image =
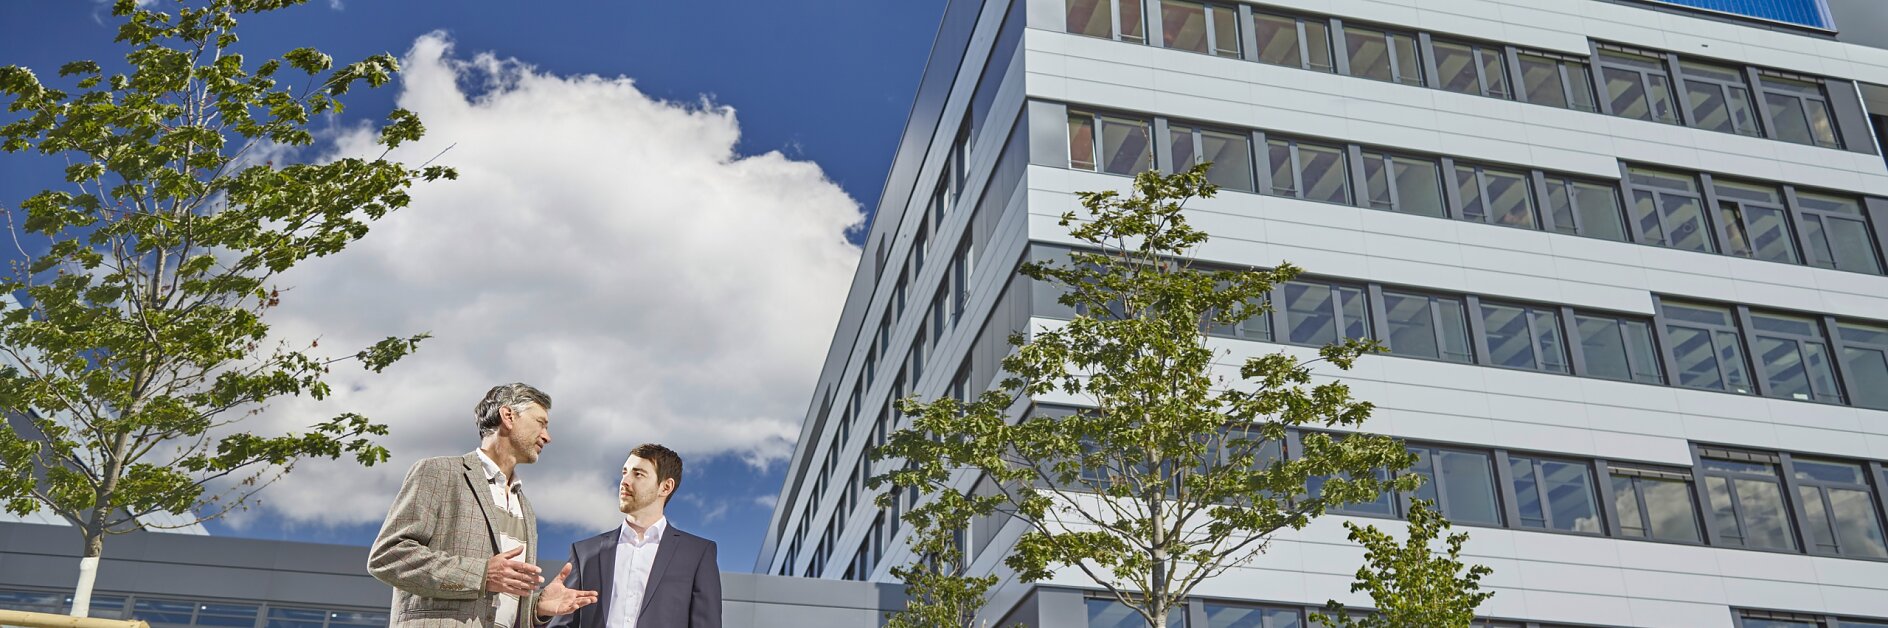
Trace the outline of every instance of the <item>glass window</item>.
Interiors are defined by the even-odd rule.
[[[1581,375],[1656,384],[1664,384],[1650,323],[1641,320],[1596,314],[1578,313],[1574,317],[1580,340],[1584,362]]]
[[[1554,309],[1532,306],[1498,304],[1482,302],[1481,309],[1489,354],[1488,363],[1500,366],[1564,373],[1568,372],[1565,346],[1560,328],[1558,312]]]
[[[1813,616],[1785,613],[1746,610],[1738,612],[1740,623],[1740,628],[1825,628],[1824,624],[1820,619]]]
[[[1151,168],[1153,163],[1151,140],[1151,124],[1146,120],[1071,111],[1069,116],[1071,168],[1132,176]]]
[[[1210,602],[1204,604],[1206,620],[1206,628],[1302,628],[1304,624],[1299,610],[1290,608],[1273,608]]]
[[[1305,18],[1254,12],[1253,26],[1257,41],[1259,62],[1330,73],[1335,72],[1329,22],[1323,19]]]
[[[1391,154],[1368,150],[1363,152],[1363,170],[1367,184],[1368,201],[1371,207],[1435,217],[1446,216],[1440,180],[1440,167],[1435,159]]]
[[[1484,453],[1427,447],[1410,447],[1410,451],[1418,457],[1410,472],[1423,477],[1424,481],[1411,497],[1431,501],[1452,522],[1497,526],[1502,525],[1489,454]]]
[[[1464,363],[1473,362],[1473,354],[1469,344],[1464,305],[1460,298],[1403,293],[1385,290],[1383,294],[1384,314],[1388,327],[1387,343],[1391,354],[1447,360]]]
[[[1328,511],[1336,513],[1358,515],[1390,517],[1396,516],[1395,503],[1389,491],[1378,495],[1377,499],[1370,501],[1328,505]],[[1310,476],[1306,482],[1306,498],[1318,498],[1325,483],[1329,480],[1329,476]],[[1373,473],[1379,482],[1388,482],[1390,477],[1387,471],[1379,469]],[[1347,473],[1339,477],[1350,477]]]
[[[1876,255],[1877,247],[1859,201],[1852,197],[1798,190],[1795,194],[1798,213],[1802,223],[1804,248],[1811,266],[1882,275],[1882,267]]]
[[[1673,367],[1678,384],[1682,386],[1749,394],[1752,390],[1744,357],[1741,334],[1729,309],[1710,306],[1681,304],[1666,302],[1662,306],[1673,359]]]
[[[1678,125],[1679,119],[1664,56],[1605,46],[1599,52],[1599,65],[1606,89],[1606,97],[1613,115]]]
[[[1548,192],[1547,206],[1547,221],[1550,229],[1557,232],[1620,241],[1628,239],[1617,190],[1613,184],[1586,181],[1548,174],[1545,178]]]
[[[1852,463],[1797,458],[1791,462],[1806,516],[1804,523],[1813,551],[1878,558],[1888,558],[1888,545],[1884,544],[1883,532],[1870,485],[1863,466]]]
[[[1591,470],[1586,463],[1510,455],[1509,461],[1521,526],[1526,527],[1599,534],[1603,532]]]
[[[1209,323],[1207,333],[1213,335],[1263,341],[1271,341],[1270,313],[1266,311],[1261,311],[1257,314],[1233,324],[1219,324]]]
[[[1786,141],[1832,148],[1841,148],[1830,107],[1820,82],[1800,77],[1790,77],[1772,72],[1764,72],[1760,74],[1764,100],[1768,108],[1770,125],[1773,137]]]
[[[1235,58],[1240,55],[1236,9],[1181,0],[1161,0],[1163,39],[1166,47]]]
[[[1283,138],[1272,138],[1267,141],[1266,156],[1272,194],[1325,202],[1351,204],[1348,173],[1343,147]]]
[[[1850,323],[1840,323],[1837,330],[1843,344],[1844,373],[1856,406],[1888,410],[1888,328]]]
[[[1292,344],[1326,345],[1352,338],[1369,338],[1366,298],[1362,288],[1344,285],[1293,281],[1282,287],[1285,302],[1286,340]]]
[[[1695,125],[1700,128],[1749,136],[1761,136],[1749,89],[1741,69],[1683,60],[1680,66]]]
[[[1592,82],[1587,63],[1582,59],[1537,51],[1521,51],[1517,56],[1521,70],[1521,92],[1527,102],[1557,107],[1593,112],[1599,111],[1593,93]]]
[[[1147,622],[1135,611],[1113,599],[1087,598],[1085,602],[1087,613],[1087,627],[1092,628],[1146,628]],[[1167,624],[1168,628],[1183,628],[1187,625],[1185,619],[1186,607],[1174,608],[1169,614]]]
[[[1416,39],[1411,35],[1372,28],[1346,25],[1343,32],[1350,75],[1380,80],[1419,86],[1423,85],[1420,56],[1417,50]]]
[[[1612,467],[1610,471],[1616,513],[1619,519],[1621,533],[1628,537],[1687,542],[1701,542],[1690,473],[1644,469]]]
[[[1794,399],[1839,403],[1843,401],[1836,382],[1828,344],[1820,323],[1816,319],[1771,313],[1753,312],[1751,316],[1753,330],[1752,345],[1753,354],[1766,382],[1769,395]]]
[[[1255,191],[1249,138],[1246,134],[1197,128],[1178,124],[1170,125],[1170,144],[1176,170],[1183,170],[1199,163],[1212,163],[1206,175],[1209,181],[1222,188],[1250,192]]]
[[[1456,182],[1461,200],[1463,218],[1472,221],[1527,228],[1536,228],[1533,199],[1527,172],[1458,163],[1455,168]]]
[[[1774,186],[1720,179],[1713,179],[1713,187],[1718,199],[1719,225],[1723,232],[1725,254],[1786,263],[1799,263],[1785,207],[1779,190]]]
[[[143,620],[155,625],[187,626],[191,624],[196,604],[189,601],[139,598],[134,601],[132,614],[134,619]]]
[[[1697,181],[1692,175],[1635,167],[1629,169],[1629,187],[1632,195],[1631,216],[1641,231],[1644,243],[1673,248],[1706,252],[1716,252],[1707,228]]]
[[[1468,94],[1508,99],[1510,94],[1501,48],[1483,45],[1435,39],[1432,44],[1440,87],[1445,90]]]
[[[1702,461],[1705,472],[1704,480],[1709,510],[1718,539],[1722,544],[1741,547],[1797,550],[1774,456],[1717,452],[1717,455],[1733,455],[1741,459],[1733,459],[1707,454]]]
[[[1137,43],[1144,43],[1145,39],[1140,0],[1066,0],[1066,30],[1071,33],[1122,40]]]
[[[256,623],[260,607],[244,605],[224,604],[198,604],[198,612],[195,623],[199,626],[213,626],[233,628],[252,628]]]
[[[320,610],[274,607],[270,607],[268,615],[268,622],[266,628],[322,628],[326,613]]]

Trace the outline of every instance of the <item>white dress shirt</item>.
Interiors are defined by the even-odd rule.
[[[493,503],[507,515],[521,519],[524,515],[520,498],[516,495],[521,488],[521,480],[514,474],[508,484],[502,470],[497,463],[481,450],[474,450],[483,465]],[[510,594],[494,595],[495,623],[499,628],[510,628],[518,616],[520,601],[518,596]],[[498,536],[500,553],[525,545],[522,540],[501,532]],[[522,562],[529,562],[535,558],[521,555],[513,559]]]
[[[642,536],[629,526],[627,518],[620,526],[617,541],[609,614],[604,628],[636,628],[654,561],[667,527],[666,516],[647,527]]]

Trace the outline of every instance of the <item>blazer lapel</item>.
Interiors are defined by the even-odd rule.
[[[655,593],[664,579],[663,575],[674,562],[676,555],[684,549],[686,535],[673,527],[668,527],[664,532],[664,537],[660,540],[642,600],[642,613],[646,613],[649,605],[655,597]]]
[[[600,571],[600,578],[592,581],[599,582],[598,601],[595,606],[598,619],[596,626],[604,626],[608,620],[614,592],[613,584],[616,568],[616,550],[617,532],[611,531],[597,537],[596,544],[600,547],[596,553],[597,559],[595,563]]]
[[[493,502],[489,490],[490,481],[486,478],[483,465],[476,452],[462,457],[465,464],[465,478],[474,495],[487,527],[488,533],[494,552],[498,551],[499,545],[497,533],[492,521],[492,513],[496,506]]]

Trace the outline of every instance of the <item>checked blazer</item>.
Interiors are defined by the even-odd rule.
[[[367,567],[371,576],[394,587],[390,617],[392,626],[407,628],[444,628],[494,625],[495,594],[484,591],[484,574],[487,561],[499,552],[496,532],[488,517],[504,514],[493,502],[484,468],[476,453],[419,460],[409,471],[369,553]],[[526,527],[525,552],[516,559],[534,565],[537,558],[535,514],[528,500],[519,492]],[[530,628],[537,600],[535,594],[519,599],[520,617],[511,623],[516,628]]]

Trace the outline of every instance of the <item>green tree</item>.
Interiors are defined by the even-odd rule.
[[[385,462],[389,453],[375,441],[387,428],[355,413],[317,420],[304,432],[257,436],[237,429],[273,399],[326,396],[329,366],[349,359],[377,372],[407,354],[424,335],[388,338],[368,347],[325,355],[314,341],[275,340],[263,317],[281,302],[275,276],[311,258],[334,254],[366,234],[371,222],[409,204],[412,184],[456,176],[442,166],[410,167],[384,159],[341,158],[324,163],[278,164],[261,155],[288,153],[315,143],[309,119],[341,112],[341,97],[358,84],[384,86],[399,68],[387,53],[336,68],[328,55],[305,47],[253,66],[236,50],[238,17],[298,5],[303,0],[214,0],[150,5],[177,7],[169,13],[118,0],[112,13],[122,20],[115,40],[127,47],[124,73],[109,72],[93,60],[65,64],[58,73],[71,92],[49,86],[23,66],[0,67],[0,91],[10,112],[0,130],[0,150],[35,153],[65,162],[64,182],[6,211],[18,256],[0,278],[0,407],[15,429],[0,431],[0,503],[21,516],[45,509],[73,523],[85,542],[73,614],[85,616],[105,536],[146,528],[140,517],[165,511],[199,523],[239,508],[300,459],[351,457],[361,465]],[[396,109],[377,135],[385,150],[422,137],[424,127],[413,113]]]
[[[916,487],[926,494],[948,495],[967,479],[987,478],[999,487],[992,499],[933,502],[984,516],[1002,510],[1028,527],[1005,562],[1023,581],[1038,581],[1065,567],[1085,576],[1155,626],[1200,583],[1261,554],[1275,531],[1302,528],[1332,506],[1372,500],[1385,491],[1414,489],[1415,477],[1384,473],[1409,466],[1414,459],[1397,440],[1362,433],[1340,438],[1323,431],[1304,431],[1301,450],[1289,458],[1278,455],[1289,428],[1356,429],[1373,407],[1353,397],[1343,382],[1314,380],[1312,367],[1320,361],[1344,370],[1375,344],[1357,339],[1327,346],[1311,361],[1280,352],[1239,363],[1236,378],[1223,375],[1204,333],[1254,320],[1271,308],[1265,295],[1300,271],[1287,263],[1270,270],[1209,270],[1195,267],[1191,255],[1208,236],[1186,223],[1184,202],[1215,193],[1202,166],[1177,174],[1142,173],[1127,197],[1112,191],[1079,194],[1085,215],[1065,214],[1060,222],[1083,247],[1064,261],[1024,264],[1021,274],[1062,291],[1059,301],[1079,313],[1064,325],[1011,338],[1017,349],[1003,360],[1004,382],[966,404],[950,398],[900,403],[912,424],[891,436],[880,457],[906,460],[902,468],[874,479],[874,486]],[[1017,400],[1052,394],[1073,398],[1087,408],[1064,418],[1032,413],[1012,423]],[[1312,478],[1327,478],[1316,494],[1306,490]]]
[[[959,491],[941,491],[932,500],[916,506],[902,517],[913,531],[909,546],[916,559],[911,564],[891,569],[893,576],[907,584],[907,607],[889,615],[886,628],[975,628],[977,616],[989,591],[997,582],[996,576],[969,576],[970,557],[964,547],[966,533],[975,512],[999,506],[992,498],[973,496]],[[879,506],[888,507],[898,498],[896,492],[878,497]]]
[[[1403,544],[1375,527],[1346,522],[1350,540],[1366,547],[1365,564],[1357,571],[1351,592],[1369,592],[1376,610],[1360,618],[1351,618],[1341,603],[1333,599],[1326,604],[1326,614],[1312,614],[1312,621],[1336,628],[1394,628],[1414,626],[1445,628],[1467,628],[1473,625],[1476,608],[1495,593],[1480,591],[1479,581],[1493,570],[1485,565],[1465,566],[1460,559],[1462,543],[1469,537],[1466,533],[1447,534],[1452,525],[1425,500],[1415,500],[1407,516],[1409,537]],[[1432,549],[1436,539],[1447,533],[1441,555]]]

